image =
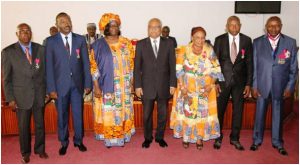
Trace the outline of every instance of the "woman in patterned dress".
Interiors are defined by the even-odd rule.
[[[178,86],[173,98],[173,103],[170,122],[170,126],[173,131],[175,138],[183,138],[183,147],[188,148],[190,143],[196,143],[196,148],[200,151],[203,147],[203,141],[214,139],[220,136],[219,123],[217,115],[217,106],[216,101],[217,97],[215,87],[215,82],[224,80],[218,61],[212,47],[205,42],[206,31],[201,27],[196,27],[192,29],[191,37],[192,35],[192,42],[186,46],[179,47],[177,51],[176,64],[176,75],[178,79]]]
[[[120,27],[121,22],[118,15],[110,13],[106,13],[102,17],[99,23],[99,29],[104,31],[105,37],[97,40],[91,47],[92,48],[90,56],[91,68],[91,73],[93,78],[94,90],[93,104],[94,118],[94,128],[96,140],[104,140],[105,146],[109,148],[113,146],[124,146],[124,143],[130,141],[131,137],[135,132],[134,122],[133,99],[131,95],[131,88],[133,73],[133,67],[134,51],[130,40],[121,36]]]

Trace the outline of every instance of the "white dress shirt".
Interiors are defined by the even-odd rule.
[[[70,48],[70,52],[72,52],[72,32],[68,33],[70,34],[65,35],[61,33],[60,33],[65,47],[66,43],[66,38],[65,38],[67,35],[68,39],[69,46]]]
[[[151,44],[154,51],[154,42],[152,41],[156,40],[157,53],[159,50],[160,40],[160,36],[155,39],[150,37],[151,43]]]
[[[280,32],[276,37],[271,39],[269,36],[268,38],[273,49],[274,50],[277,48],[278,42],[280,38]]]

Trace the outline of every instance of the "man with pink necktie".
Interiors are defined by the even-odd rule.
[[[252,46],[251,38],[241,33],[240,32],[241,26],[240,19],[236,16],[230,16],[227,20],[226,26],[228,33],[218,36],[215,40],[214,49],[217,56],[219,60],[222,72],[226,81],[220,82],[216,86],[217,91],[219,95],[217,99],[218,113],[218,117],[220,125],[221,136],[215,140],[214,147],[216,149],[220,149],[223,137],[222,128],[223,128],[224,116],[230,96],[232,97],[232,102],[233,106],[232,111],[232,123],[230,137],[230,143],[238,150],[242,151],[245,149],[240,142],[240,131],[241,129],[244,103],[244,99],[248,97],[250,93],[252,82],[253,71]]]
[[[31,114],[33,114],[35,130],[35,138],[34,153],[39,155],[40,158],[46,159],[49,157],[45,151],[45,139],[44,116],[44,111],[46,91],[45,66],[45,55],[44,47],[31,41],[32,32],[30,27],[27,23],[22,23],[17,26],[17,30],[16,34],[19,41],[3,49],[1,62],[3,81],[4,79],[4,89],[6,100],[14,111],[16,111],[18,123],[20,148],[22,156],[21,163],[27,163],[30,161],[31,147],[31,141],[30,124]]]

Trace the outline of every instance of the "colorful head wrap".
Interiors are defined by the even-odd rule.
[[[121,25],[121,21],[119,17],[119,15],[111,13],[106,13],[103,15],[102,16],[99,22],[99,29],[102,31],[104,31],[106,25],[110,23],[112,21],[116,21],[116,22],[119,26]]]

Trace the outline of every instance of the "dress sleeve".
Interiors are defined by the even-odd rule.
[[[95,60],[95,56],[94,51],[92,48],[89,54],[90,64],[91,69],[89,70],[91,70],[91,74],[93,79],[93,81],[98,80],[98,79],[100,76],[99,70],[98,69],[97,64]]]
[[[184,70],[183,66],[184,66],[185,47],[183,46],[179,47],[176,50],[176,76],[178,79],[184,75]]]
[[[209,60],[211,64],[210,67],[211,65],[210,72],[210,76],[219,81],[225,81],[223,74],[222,74],[220,65],[217,57],[216,54],[215,54],[213,49],[211,49],[209,56]]]
[[[135,54],[134,48],[131,42],[130,41],[129,39],[128,41],[128,45],[127,43],[129,53],[129,57],[130,69],[130,76],[133,77],[134,62]]]

